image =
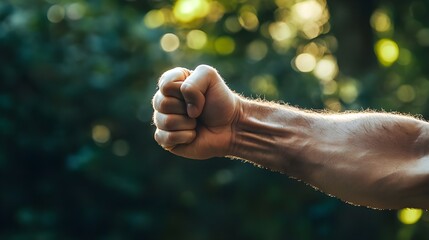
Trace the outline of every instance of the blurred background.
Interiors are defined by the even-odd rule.
[[[308,109],[329,109],[333,111],[372,109],[409,113],[429,119],[429,2],[424,0],[364,0],[242,0],[127,0],[34,0],[1,0],[0,9],[0,239],[307,239],[429,239],[429,214],[419,209],[406,209],[398,211],[381,211],[352,206],[325,195],[284,175],[257,168],[245,163],[223,159],[192,161],[174,156],[158,147],[153,138],[151,98],[156,90],[157,79],[164,71],[176,66],[193,68],[202,63],[216,67],[232,89],[249,97],[287,102]]]

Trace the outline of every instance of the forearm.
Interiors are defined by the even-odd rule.
[[[242,99],[239,117],[235,125],[232,144],[231,155],[251,162],[262,167],[276,171],[286,173],[292,177],[296,177],[302,175],[307,175],[297,171],[307,171],[309,165],[305,168],[296,166],[303,161],[298,160],[300,153],[306,144],[305,141],[309,141],[310,137],[309,135],[313,119],[306,113],[291,107],[286,107],[271,103]]]
[[[373,113],[333,115],[326,115],[315,113],[310,113],[290,107],[243,100],[241,106],[241,116],[236,124],[231,155],[250,161],[261,166],[285,173],[291,176],[302,180],[328,193],[354,203],[373,207],[386,208],[414,207],[429,208],[429,160],[425,158],[428,140],[427,123],[411,118],[387,114]]]

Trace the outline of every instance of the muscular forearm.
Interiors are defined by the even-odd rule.
[[[407,117],[388,114],[370,113],[328,115],[308,112],[290,107],[241,99],[240,117],[234,127],[233,142],[231,155],[250,161],[261,166],[285,173],[291,176],[302,180],[318,188],[327,193],[332,194],[344,200],[357,204],[380,208],[393,208],[410,207],[429,208],[429,160],[426,156],[429,148],[428,123]]]

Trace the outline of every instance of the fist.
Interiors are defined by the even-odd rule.
[[[164,73],[161,77],[158,84],[159,89],[154,96],[152,102],[154,110],[153,120],[156,127],[154,138],[163,148],[177,155],[194,159],[205,159],[213,157],[220,157],[228,155],[231,150],[234,132],[234,124],[238,119],[240,111],[240,97],[231,91],[214,68],[206,65],[200,65],[193,71],[183,68],[175,68]]]

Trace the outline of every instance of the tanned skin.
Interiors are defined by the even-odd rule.
[[[193,159],[205,159],[224,156],[242,159],[272,170],[281,172],[305,182],[326,193],[337,197],[349,203],[382,209],[398,209],[407,207],[429,209],[429,126],[427,122],[406,116],[384,113],[367,112],[338,114],[325,114],[307,111],[283,105],[246,99],[230,90],[215,69],[206,65],[200,65],[193,72],[183,68],[175,68],[164,73],[159,80],[159,89],[153,98],[154,114],[153,118],[156,126],[155,139],[162,147],[176,155]]]

